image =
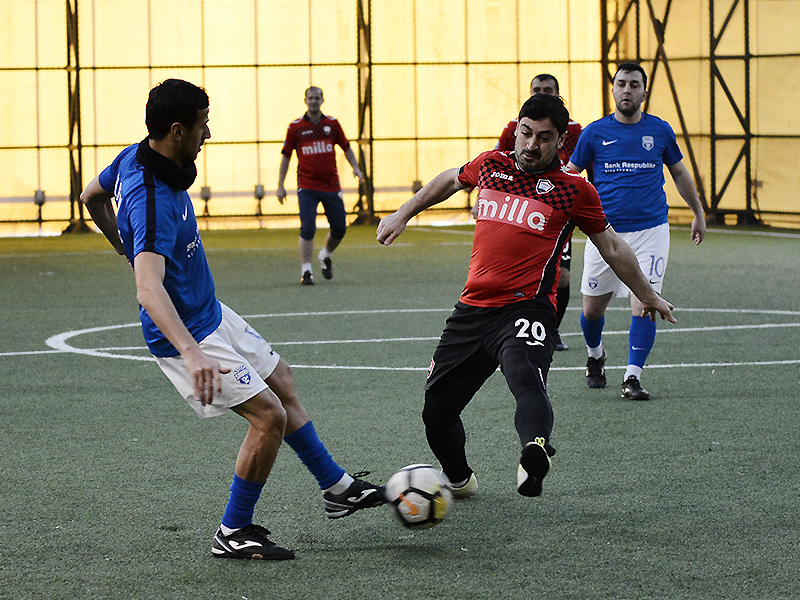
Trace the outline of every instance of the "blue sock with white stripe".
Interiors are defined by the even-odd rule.
[[[343,478],[346,473],[333,459],[319,438],[311,421],[310,421],[292,433],[284,437],[284,441],[293,449],[304,464],[318,481],[320,488],[324,490],[332,487]]]
[[[649,316],[644,317],[632,316],[629,334],[629,346],[628,365],[639,368],[630,370],[632,374],[640,373],[650,352],[653,347],[656,334],[656,322],[652,321]]]

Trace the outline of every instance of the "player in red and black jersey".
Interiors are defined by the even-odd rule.
[[[349,142],[338,120],[321,112],[321,106],[324,101],[322,89],[313,86],[306,89],[304,101],[308,109],[304,116],[290,123],[282,150],[277,191],[277,199],[282,205],[287,195],[284,185],[292,153],[296,151],[298,159],[298,192],[299,214],[301,223],[299,244],[301,259],[301,285],[313,285],[314,281],[311,264],[318,206],[321,202],[330,227],[325,244],[318,256],[324,279],[331,279],[333,275],[331,254],[340,243],[346,232],[346,214],[336,164],[335,145],[340,146],[353,170],[353,175],[363,182],[364,176]]]
[[[558,331],[569,301],[570,291],[570,275],[572,242],[571,237],[564,246],[561,261],[561,276],[557,292],[557,330],[555,336],[555,351],[564,351],[568,349],[567,344],[562,341]],[[570,119],[562,144],[558,150],[558,155],[562,164],[567,164],[576,145],[582,130],[581,124]],[[531,80],[530,95],[542,93],[556,96],[560,96],[558,80],[554,76],[546,73],[538,75]],[[496,149],[506,151],[513,151],[515,144],[515,135],[519,119],[512,119],[504,129],[499,138]]]
[[[465,433],[460,414],[481,386],[499,366],[516,401],[515,424],[522,446],[517,485],[519,494],[538,497],[554,451],[549,441],[553,423],[552,407],[546,391],[547,376],[553,353],[556,324],[556,291],[560,274],[560,254],[575,225],[587,234],[615,272],[643,300],[644,313],[674,321],[670,305],[651,288],[629,246],[608,225],[595,188],[575,172],[561,165],[557,153],[567,129],[569,114],[560,97],[536,93],[521,107],[514,152],[489,151],[481,154],[466,165],[440,173],[394,213],[382,219],[377,229],[377,241],[389,246],[403,231],[411,218],[463,189],[479,187],[477,220],[466,285],[440,339],[428,374],[423,415],[428,443],[450,479],[456,496],[471,496],[477,488],[477,480],[465,457]]]

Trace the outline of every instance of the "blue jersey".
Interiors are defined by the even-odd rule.
[[[605,214],[615,230],[619,232],[638,231],[651,228],[668,222],[668,208],[664,186],[663,165],[670,166],[679,162],[683,157],[677,144],[675,135],[669,124],[657,117],[642,112],[642,119],[636,124],[623,124],[616,120],[613,114],[589,124],[582,132],[570,161],[582,170],[591,166],[593,170],[593,182],[599,194]]]
[[[110,165],[99,175],[99,183],[106,191],[113,192],[117,203],[117,224],[127,257],[132,265],[135,256],[142,251],[152,252],[165,257],[165,273],[164,286],[182,321],[194,338],[198,342],[217,329],[221,321],[221,307],[216,297],[213,279],[206,259],[190,197],[185,190],[172,187],[157,178],[152,171],[137,160],[138,145],[132,145],[122,151]],[[145,340],[151,353],[159,357],[175,356],[180,354],[156,326],[145,310],[140,305],[140,317]]]

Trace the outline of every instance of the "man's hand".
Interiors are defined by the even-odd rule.
[[[706,233],[706,222],[704,217],[694,217],[691,228],[691,238],[695,245],[699,245],[705,237]]]
[[[195,399],[205,406],[212,403],[215,395],[219,396],[222,392],[222,381],[219,373],[230,373],[230,368],[221,368],[220,365],[197,348],[195,351],[190,352],[183,356],[184,362],[187,369],[192,378],[193,384],[193,394]]]
[[[285,199],[287,195],[285,188],[282,184],[277,187],[276,196],[280,204],[283,205]]]
[[[395,212],[381,219],[377,229],[377,239],[379,243],[388,246],[404,231],[407,222]]]
[[[652,321],[655,322],[657,313],[660,314],[662,320],[667,320],[672,323],[676,323],[677,319],[672,315],[673,305],[656,294],[656,300],[651,303],[646,303],[642,302],[643,308],[642,317],[649,315]]]

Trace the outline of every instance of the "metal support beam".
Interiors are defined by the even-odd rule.
[[[605,21],[601,23],[603,38],[603,55],[601,59],[604,77],[603,96],[604,115],[612,110],[609,88],[604,82],[612,82],[614,74],[610,67],[612,63],[627,61],[640,62],[644,60],[653,60],[653,65],[648,77],[651,96],[655,78],[659,65],[663,64],[680,124],[680,128],[692,169],[701,203],[705,211],[709,212],[709,206],[706,199],[705,188],[684,115],[664,45],[666,27],[673,0],[667,0],[664,17],[660,20],[656,15],[652,0],[645,0],[649,19],[643,20],[640,15],[642,0],[629,0],[618,19],[615,15],[613,24],[605,2],[601,2],[601,15]],[[641,55],[641,41],[643,21],[651,24],[658,46],[655,57],[644,59]],[[623,31],[631,14],[635,15],[634,34],[635,56],[631,56],[624,51],[620,51],[619,46]],[[649,101],[645,103],[644,110],[647,110]],[[608,35],[613,26],[613,35]]]
[[[85,232],[92,230],[85,221],[83,206],[80,201],[80,194],[82,190],[82,149],[80,95],[80,67],[79,44],[78,9],[78,0],[66,0],[67,52],[68,109],[69,131],[68,146],[70,175],[70,223],[63,233]]]
[[[751,153],[751,142],[753,138],[751,123],[750,82],[751,65],[749,19],[749,0],[733,0],[722,23],[718,26],[714,0],[709,4],[710,50],[709,54],[710,72],[710,108],[711,212],[714,223],[725,224],[725,214],[737,214],[738,224],[755,224],[761,222],[753,206],[753,183]],[[716,116],[719,89],[724,93],[721,102],[726,101],[732,110],[741,129],[741,133],[723,135],[718,132]],[[745,209],[727,209],[723,203],[723,198],[743,162]],[[718,50],[722,40],[731,27],[736,11],[741,7],[741,30],[733,34],[734,39],[741,37],[743,41],[742,53],[733,55],[720,54]],[[741,142],[740,149],[732,163],[720,174],[725,177],[723,183],[718,185],[718,171],[719,149],[721,143],[733,141]],[[740,65],[743,70],[743,89],[738,97],[729,87],[722,69],[722,65]]]
[[[374,141],[372,131],[372,68],[371,37],[371,0],[357,0],[358,60],[358,158],[359,166],[364,174],[365,182],[359,186],[359,198],[355,208],[357,216],[353,224],[368,224],[378,222],[374,208],[373,161],[373,147]]]

